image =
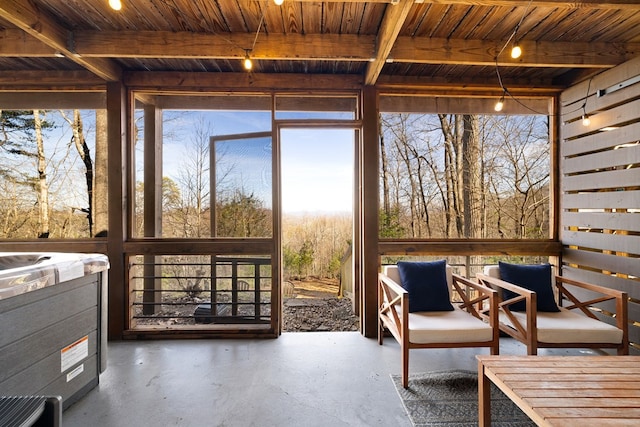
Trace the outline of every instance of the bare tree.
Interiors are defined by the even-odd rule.
[[[93,223],[96,236],[106,236],[108,229],[108,172],[107,127],[107,113],[106,109],[100,109],[95,111],[96,125],[95,148],[95,174],[93,190],[93,215]]]
[[[195,124],[192,136],[185,145],[183,158],[178,175],[175,181],[180,190],[181,199],[180,208],[173,211],[173,218],[167,216],[166,220],[172,223],[173,232],[177,231],[177,226],[181,227],[181,237],[206,237],[210,236],[209,217],[204,215],[210,210],[210,179],[209,140],[213,132],[212,126],[201,119]],[[166,182],[163,180],[163,187]]]
[[[94,170],[93,161],[89,147],[85,139],[83,123],[82,118],[78,109],[73,109],[73,118],[69,118],[62,110],[60,113],[64,120],[68,123],[72,130],[71,142],[75,147],[81,160],[84,165],[84,171],[87,196],[87,207],[82,209],[87,218],[89,229],[89,235],[93,236],[94,200]]]
[[[487,194],[492,210],[497,217],[497,232],[500,236],[518,238],[544,237],[547,227],[540,225],[548,219],[548,209],[549,149],[546,128],[540,119],[534,116],[526,117],[506,117],[494,120],[491,126],[493,130],[491,151],[495,156],[488,159],[490,169],[486,179],[492,190]]]
[[[464,126],[462,138],[462,144],[463,154],[462,159],[463,185],[462,192],[464,219],[464,237],[471,238],[476,238],[481,236],[482,181],[480,174],[480,163],[481,157],[479,140],[478,115],[464,115],[463,120]]]
[[[46,158],[44,148],[44,143],[42,131],[42,121],[40,115],[40,110],[33,110],[35,135],[36,139],[37,153],[37,163],[38,179],[37,183],[38,193],[39,217],[40,229],[38,236],[40,238],[48,238],[50,232],[49,207],[48,186],[46,168]]]
[[[548,195],[545,189],[548,182],[548,133],[540,117],[456,115],[382,114],[381,119],[382,133],[384,137],[386,178],[381,175],[381,180],[388,182],[389,200],[393,200],[400,209],[398,216],[410,232],[401,235],[405,237],[430,237],[434,236],[478,238],[493,237],[536,237],[548,229]]]
[[[384,134],[382,131],[382,122],[383,118],[379,114],[378,122],[378,126],[380,138],[380,150],[381,172],[381,179],[383,195],[382,197],[383,201],[383,206],[382,210],[383,214],[381,229],[387,229],[389,228],[392,215],[390,203],[389,184],[390,179],[389,174],[387,156],[385,144]]]
[[[457,115],[448,116],[443,114],[439,114],[444,141],[445,150],[444,159],[444,165],[446,188],[446,202],[445,206],[446,224],[446,237],[452,237],[452,227],[455,223],[456,236],[460,238],[463,234],[463,214],[461,208],[462,201],[461,198],[462,193],[461,189],[462,183],[462,146],[461,142],[462,136],[462,123],[461,116]]]

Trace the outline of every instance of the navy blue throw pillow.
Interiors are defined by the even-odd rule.
[[[409,294],[409,312],[434,311],[453,311],[454,309],[450,301],[449,292],[446,275],[446,260],[430,262],[405,262],[401,261],[397,263],[399,273],[401,281],[401,285]]]
[[[558,312],[559,310],[554,297],[552,285],[552,270],[550,264],[530,265],[511,264],[499,262],[499,270],[501,279],[505,281],[522,287],[535,292],[537,296],[537,310],[541,312]],[[526,311],[526,306],[525,301],[521,301],[509,306],[512,311]],[[518,295],[506,289],[504,291],[504,300],[509,299]]]

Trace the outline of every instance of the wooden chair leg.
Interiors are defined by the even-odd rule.
[[[408,346],[402,345],[401,351],[402,375],[402,386],[406,389],[408,386],[408,382],[409,360],[409,351]]]

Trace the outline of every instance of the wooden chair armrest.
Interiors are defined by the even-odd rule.
[[[560,286],[559,283],[565,283],[569,285],[592,291],[618,299],[626,299],[628,296],[626,292],[621,291],[614,289],[594,284],[579,281],[561,276],[556,276],[556,286]]]
[[[462,276],[453,273],[452,277],[454,290],[462,301],[460,307],[476,317],[487,321],[492,326],[497,325],[498,317],[498,302],[499,304],[498,292],[493,289],[472,281]],[[478,296],[471,298],[465,291],[469,289],[477,292]]]
[[[515,329],[515,336],[522,341],[528,343],[532,342],[537,333],[537,296],[535,292],[514,284],[478,272],[477,277],[480,283],[495,290],[498,290],[499,298],[498,308],[502,310],[511,323],[511,328]],[[526,319],[525,323],[521,321],[513,315],[509,307],[511,304],[525,300]],[[509,290],[517,296],[506,300],[502,300],[503,296],[503,290]]]
[[[387,288],[397,296],[400,296],[404,294],[408,296],[408,292],[399,284],[389,277],[382,273],[378,273],[379,282],[380,286],[384,286]]]
[[[379,321],[386,326],[398,342],[408,339],[405,335],[405,327],[408,323],[409,299],[409,294],[402,286],[389,277],[382,273],[378,273],[378,313]],[[380,335],[378,343],[382,343]]]
[[[598,285],[567,278],[560,276],[555,276],[555,282],[561,297],[571,301],[572,305],[562,307],[570,310],[575,309],[579,309],[587,316],[595,319],[600,320],[589,308],[595,304],[611,300],[615,300],[615,313],[616,325],[619,329],[623,330],[626,338],[628,331],[628,293]],[[573,294],[564,284],[599,294],[600,295],[590,299],[580,299]]]
[[[475,282],[462,276],[456,274],[452,274],[453,279],[454,283],[461,283],[465,286],[471,288],[488,297],[497,296],[497,292],[492,289]]]
[[[536,293],[534,292],[522,287],[503,280],[480,273],[478,273],[477,277],[480,283],[484,284],[484,285],[494,289],[499,288],[503,290],[505,289],[522,296],[526,298],[530,298]]]

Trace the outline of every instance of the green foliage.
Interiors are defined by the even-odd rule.
[[[298,277],[303,277],[307,275],[307,269],[312,265],[314,258],[314,251],[312,243],[306,239],[298,251],[287,246],[283,247],[284,269],[290,274],[285,274],[285,276],[290,275],[294,275]]]
[[[181,192],[179,187],[174,180],[168,177],[164,176],[162,184],[162,203],[163,207],[175,208],[180,206]]]
[[[332,278],[338,276],[341,268],[342,260],[342,254],[334,252],[330,261],[327,267],[327,271],[325,273],[326,276]]]
[[[399,208],[394,208],[388,213],[383,210],[380,210],[379,215],[379,234],[380,238],[401,238],[405,234],[405,230],[400,221],[400,212]]]
[[[35,158],[37,155],[37,150],[35,138],[35,121],[33,110],[0,110],[0,152],[4,152],[8,156],[20,156],[28,158]],[[3,161],[0,165],[0,176],[4,177],[17,183],[26,183],[28,187],[33,187],[33,178],[37,171],[34,167],[33,172],[26,171],[22,168],[10,167]],[[41,128],[43,132],[48,129],[52,129],[56,127],[54,123],[43,119],[41,121]]]
[[[221,200],[216,204],[217,236],[222,237],[264,237],[271,236],[271,211],[263,207],[263,201],[257,197],[253,193],[249,194],[237,188],[231,195]]]
[[[6,150],[10,152],[13,146],[15,146],[21,141],[32,139],[34,138],[35,128],[35,120],[33,115],[33,111],[25,110],[2,110],[0,117],[0,127],[2,138],[0,141],[1,146]]]

